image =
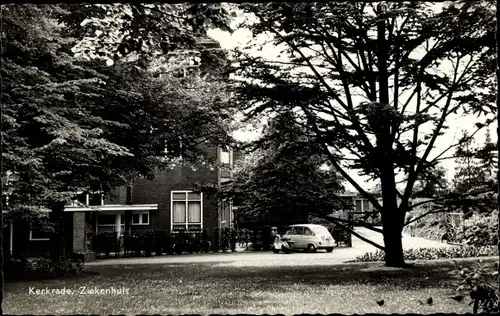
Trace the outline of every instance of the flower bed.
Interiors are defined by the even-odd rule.
[[[83,268],[83,261],[79,259],[70,259],[58,262],[54,261],[49,258],[39,257],[34,258],[16,257],[7,257],[4,262],[4,277],[6,281],[43,279],[56,278],[76,275],[80,274]]]
[[[494,256],[498,255],[498,248],[494,246],[472,247],[474,246],[462,246],[458,247],[434,248],[424,248],[404,250],[404,260],[432,260],[439,259],[462,258],[477,257]],[[356,258],[355,262],[363,262],[384,261],[385,252],[379,250],[375,252],[370,252]]]

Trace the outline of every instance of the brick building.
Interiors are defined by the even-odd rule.
[[[232,167],[234,158],[232,151],[225,152],[219,148],[206,148],[208,154],[217,163],[212,166],[200,165],[195,168],[179,165],[171,170],[158,170],[153,180],[136,179],[131,186],[117,188],[110,196],[105,197],[100,194],[80,194],[65,210],[65,217],[66,248],[68,253],[90,253],[89,239],[91,235],[103,232],[116,232],[119,237],[126,230],[131,232],[139,230],[167,230],[173,232],[180,230],[206,230],[209,236],[213,236],[216,227],[230,227],[233,221],[233,206],[231,201],[218,201],[200,192],[194,192],[195,183],[199,181],[220,185],[228,185],[233,175]],[[43,255],[49,251],[49,233],[38,231],[25,222],[19,222],[3,225],[2,230],[4,238],[3,247],[5,254]],[[199,55],[199,62],[182,73],[193,72],[205,79],[219,76],[218,67],[210,56],[210,51],[220,50],[220,43],[208,38],[199,38],[199,43],[205,47]]]
[[[233,216],[232,201],[220,201],[202,192],[195,192],[195,184],[200,181],[221,185],[231,181],[234,156],[233,151],[226,152],[219,148],[207,148],[208,153],[217,163],[210,165],[201,165],[194,167],[179,165],[170,170],[158,170],[153,180],[136,179],[132,185],[118,188],[108,197],[104,197],[99,194],[80,194],[65,210],[66,249],[68,253],[92,253],[88,242],[93,234],[105,232],[115,232],[120,237],[125,230],[135,231],[142,230],[162,230],[173,232],[181,230],[194,231],[206,230],[209,237],[213,237],[215,228],[232,227]],[[45,255],[49,250],[49,234],[30,228],[29,224],[20,222],[7,225],[3,230],[5,254],[22,255]]]

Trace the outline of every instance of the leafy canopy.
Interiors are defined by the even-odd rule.
[[[491,2],[456,2],[448,7],[424,2],[395,2],[375,4],[370,2],[322,3],[271,3],[264,5],[243,5],[244,10],[256,18],[243,24],[256,35],[265,34],[277,47],[282,47],[282,61],[270,60],[240,52],[235,72],[237,76],[236,100],[240,109],[245,110],[248,118],[278,112],[297,112],[306,118],[308,128],[337,171],[381,211],[383,207],[347,173],[346,169],[357,169],[364,174],[382,181],[382,190],[395,201],[397,195],[402,199],[401,208],[406,208],[416,181],[431,176],[429,172],[447,158],[446,153],[461,144],[454,143],[440,152],[433,150],[447,128],[447,122],[458,115],[469,113],[477,116],[476,129],[482,129],[493,121],[492,114],[497,110],[494,104],[495,26],[494,10]],[[402,174],[406,186],[403,192],[397,191],[394,178]],[[387,196],[383,204],[389,207],[395,203],[388,203]],[[332,151],[343,155],[333,155]]]
[[[238,212],[243,218],[261,219],[268,224],[272,222],[278,225],[284,225],[306,221],[309,215],[313,215],[324,218],[331,214],[333,210],[343,206],[343,201],[336,195],[343,190],[342,179],[327,165],[328,161],[316,143],[310,141],[309,137],[305,135],[302,127],[294,122],[294,118],[287,114],[272,118],[265,130],[262,138],[254,143],[247,149],[252,159],[248,159],[241,165],[236,173],[233,186],[223,193],[236,195],[238,202]]]
[[[186,160],[202,159],[200,146],[207,144],[220,144],[230,142],[226,120],[231,114],[222,107],[226,101],[224,85],[215,80],[207,82],[195,78],[157,77],[146,69],[136,68],[132,63],[117,61],[111,67],[100,59],[83,60],[74,56],[72,49],[80,40],[71,36],[66,25],[59,23],[58,18],[69,14],[64,5],[21,5],[17,6],[2,6],[2,54],[3,102],[2,131],[3,161],[2,180],[6,180],[9,172],[9,208],[30,211],[34,205],[50,207],[65,202],[81,191],[109,192],[113,187],[129,183],[134,177],[152,177],[155,169],[170,167],[181,155]]]

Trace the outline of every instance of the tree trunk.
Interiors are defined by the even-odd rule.
[[[379,151],[379,166],[382,191],[383,205],[382,217],[385,252],[385,262],[387,266],[398,267],[405,266],[402,243],[402,233],[404,217],[402,220],[400,210],[398,209],[397,196],[394,168],[394,155],[392,133],[393,123],[387,119],[383,119],[378,122],[379,125],[376,132],[377,142],[377,148]],[[380,19],[377,23],[378,57],[379,101],[382,108],[389,106],[389,76],[387,70],[387,58],[388,54],[385,36],[386,32],[385,20]],[[379,4],[377,13],[382,14],[385,10],[384,6]],[[379,114],[386,113],[382,109]]]
[[[402,267],[406,266],[404,259],[403,253],[402,236],[402,229],[401,225],[397,221],[397,217],[393,215],[387,215],[388,211],[383,213],[387,214],[383,217],[383,232],[385,251],[385,262],[386,266],[393,267]]]
[[[65,206],[65,202],[58,202],[53,204],[50,215],[50,219],[54,226],[55,232],[51,237],[51,256],[52,260],[57,261],[64,261],[66,258],[65,232],[64,212]]]

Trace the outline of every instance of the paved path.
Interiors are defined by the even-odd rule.
[[[212,263],[222,266],[267,266],[328,265],[341,263],[352,260],[361,255],[367,252],[374,252],[378,249],[354,236],[352,242],[352,248],[336,248],[332,253],[328,253],[321,251],[313,254],[300,252],[289,254],[275,254],[271,252],[257,252],[223,253],[171,255],[166,255],[158,257],[140,258],[129,258],[100,260],[86,264],[87,266],[98,265],[156,264],[208,263]],[[443,244],[439,242],[417,237],[411,237],[407,234],[403,234],[403,245],[404,249],[415,248],[453,247],[451,245]],[[355,231],[361,235],[379,244],[383,245],[383,239],[381,234],[365,228],[356,228]]]

